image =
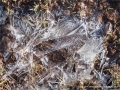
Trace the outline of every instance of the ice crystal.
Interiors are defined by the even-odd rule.
[[[56,21],[54,18],[52,13],[48,14],[50,15],[45,15],[44,17],[40,17],[40,16],[36,14],[31,16],[32,15],[28,15],[22,19],[16,16],[10,16],[12,24],[7,27],[11,32],[15,39],[13,42],[9,42],[8,45],[8,50],[4,55],[4,56],[6,60],[10,57],[9,52],[10,54],[11,47],[15,55],[16,61],[14,65],[15,66],[8,64],[8,67],[9,71],[2,77],[4,78],[12,75],[13,74],[17,76],[18,77],[26,73],[28,73],[32,76],[35,72],[31,69],[33,69],[35,63],[38,62],[42,62],[42,64],[45,69],[43,72],[39,73],[38,77],[34,77],[34,81],[32,86],[26,79],[24,86],[20,87],[21,89],[26,87],[30,85],[29,89],[34,90],[49,90],[48,87],[52,88],[53,90],[61,88],[61,85],[65,85],[70,82],[79,80],[82,82],[86,80],[86,79],[90,80],[92,77],[90,74],[93,69],[94,60],[97,55],[104,52],[102,45],[103,41],[102,38],[104,34],[103,27],[104,29],[104,23],[102,23],[98,22],[95,18],[95,16],[92,16],[90,21],[89,22],[86,18],[80,17],[83,19],[78,19],[74,17],[69,18],[65,17]],[[64,52],[59,50],[63,50],[65,49],[67,53],[66,58],[64,57],[61,59],[56,57],[62,57],[63,55],[55,51]],[[55,52],[57,56],[53,55],[54,56],[52,57],[57,59],[53,61],[51,57],[53,52]],[[103,81],[104,78],[99,75],[102,75],[96,72],[102,81]],[[42,45],[46,48],[43,50],[41,50],[40,44],[41,46]],[[37,61],[35,61],[34,57],[38,57]],[[82,8],[85,8],[84,4],[82,4]],[[104,59],[104,55],[101,55],[102,59]],[[42,29],[43,24],[46,25]],[[73,72],[73,68],[75,69]],[[32,83],[32,79],[30,82]],[[41,89],[37,88],[41,87]]]

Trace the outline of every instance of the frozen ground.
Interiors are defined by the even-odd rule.
[[[112,32],[112,25],[110,22],[106,24],[98,19],[98,17],[101,13],[100,11],[93,9],[93,14],[89,15],[90,19],[87,18],[86,14],[86,10],[87,6],[83,3],[81,5],[81,9],[83,9],[80,14],[76,14],[71,16],[65,15],[63,9],[58,9],[61,11],[54,11],[40,15],[39,13],[33,14],[27,14],[21,17],[13,12],[9,14],[3,11],[3,7],[0,6],[0,20],[0,25],[6,24],[4,23],[8,16],[11,22],[4,27],[4,28],[10,32],[8,36],[12,36],[12,40],[7,41],[7,48],[3,54],[5,66],[4,67],[5,69],[1,79],[7,81],[11,81],[11,83],[9,82],[11,90],[16,88],[25,90],[68,90],[69,86],[74,82],[78,82],[78,81],[82,84],[90,79],[92,83],[94,81],[100,86],[107,86],[112,80],[111,75],[103,72],[104,67],[109,66],[110,62],[106,62],[107,58],[106,56],[107,50],[103,46],[103,38],[108,32]],[[96,59],[100,59],[100,63],[98,67],[100,70],[96,70],[94,66]],[[58,20],[55,19],[55,14],[58,15]],[[107,90],[107,89],[103,87],[103,90]],[[78,90],[76,89],[69,89],[72,90]],[[7,40],[5,38],[1,40]],[[79,16],[79,18],[76,17]]]

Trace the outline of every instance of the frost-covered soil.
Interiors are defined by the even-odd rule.
[[[114,54],[112,58],[111,54],[113,50],[109,51],[110,46],[109,45],[109,40],[114,40],[113,36],[116,35],[113,30],[113,26],[111,22],[105,23],[101,18],[102,12],[96,9],[91,8],[92,10],[92,14],[89,14],[89,20],[87,16],[87,11],[88,5],[83,2],[80,3],[81,12],[73,15],[69,15],[69,10],[64,11],[64,8],[59,8],[55,10],[49,11],[43,13],[39,12],[31,14],[25,14],[24,16],[20,16],[15,12],[11,11],[9,14],[5,11],[3,11],[3,7],[0,5],[0,14],[2,18],[0,19],[1,29],[1,46],[5,49],[1,50],[1,56],[0,60],[1,68],[3,68],[0,73],[1,73],[1,83],[0,81],[1,88],[0,90],[58,90],[83,90],[86,88],[82,86],[88,86],[92,88],[100,87],[99,89],[105,90],[109,90],[110,86],[114,85],[109,84],[113,81],[112,71],[114,74],[114,70],[108,72],[105,68],[113,67],[113,63],[119,62],[119,54]],[[119,36],[115,40],[118,40],[118,42],[116,41],[116,47],[119,47]],[[9,23],[5,24],[7,19],[9,19]],[[107,38],[108,35],[111,39]],[[109,48],[106,48],[108,44]],[[119,87],[117,85],[116,89]],[[108,39],[108,43],[106,43]],[[56,19],[57,16],[57,21]],[[119,35],[119,31],[118,34]]]

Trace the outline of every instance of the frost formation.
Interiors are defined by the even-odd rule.
[[[12,42],[8,43],[8,49],[4,55],[5,59],[7,60],[11,52],[10,51],[12,47],[12,49],[15,57],[17,61],[12,65],[9,64],[7,68],[10,70],[2,77],[5,78],[12,75],[13,74],[19,77],[24,74],[27,73],[31,75],[35,73],[34,72],[33,69],[35,64],[41,62],[43,67],[44,67],[44,71],[37,74],[39,75],[33,79],[35,79],[33,84],[31,85],[28,80],[25,81],[24,86],[20,86],[18,83],[19,88],[24,89],[25,89],[25,87],[29,86],[30,90],[39,90],[39,88],[41,88],[40,90],[49,90],[49,88],[56,90],[62,89],[62,85],[64,86],[73,81],[75,81],[80,80],[81,82],[92,79],[93,75],[89,75],[94,68],[94,61],[95,59],[99,54],[104,52],[104,50],[102,46],[104,33],[103,28],[104,30],[104,23],[101,23],[96,20],[96,15],[91,16],[91,20],[87,20],[86,17],[81,17],[81,20],[77,19],[75,16],[71,17],[66,17],[65,15],[62,19],[58,19],[58,21],[56,21],[52,13],[46,15],[44,15],[44,18],[36,14],[32,16],[28,15],[22,19],[16,16],[15,15],[10,17],[12,24],[7,27],[15,38],[16,39]],[[52,57],[58,57],[54,60],[50,57],[54,51],[56,53],[61,52],[67,52],[66,57],[63,56],[65,55],[58,54]],[[44,50],[40,50],[40,45],[41,45],[45,46]],[[46,22],[47,24],[48,25],[43,28],[42,29],[42,25],[46,25]],[[60,60],[59,61],[59,56],[62,57],[65,57]],[[37,60],[34,58],[36,56]]]

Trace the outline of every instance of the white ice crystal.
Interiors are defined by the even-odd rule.
[[[16,39],[14,42],[11,42],[7,45],[9,45],[9,49],[11,48],[20,56],[16,58],[18,60],[14,68],[13,69],[17,68],[19,72],[24,69],[26,68],[33,63],[33,55],[37,56],[42,63],[46,68],[45,74],[46,73],[50,73],[45,76],[40,75],[38,79],[38,84],[39,83],[43,83],[46,79],[48,79],[52,78],[55,83],[57,78],[58,79],[59,79],[58,83],[61,84],[65,84],[72,81],[81,79],[81,81],[92,78],[90,74],[90,73],[93,68],[93,63],[95,58],[98,54],[102,52],[102,45],[103,29],[103,24],[98,22],[98,21],[91,19],[91,21],[87,21],[85,18],[80,20],[79,21],[76,17],[70,18],[64,18],[56,22],[52,16],[47,17],[47,20],[50,20],[49,25],[49,27],[41,28],[43,27],[35,28],[39,25],[42,25],[42,23],[39,19],[38,21],[33,23],[28,20],[39,18],[35,16],[29,16],[23,20],[19,19],[14,16],[10,18],[12,18],[13,25],[9,25],[8,29],[9,29]],[[46,67],[50,67],[49,59],[46,55],[50,53],[57,50],[64,49],[62,48],[67,48],[70,54],[71,52],[72,54],[73,59],[70,59],[65,63],[68,64],[68,67],[72,67],[70,63],[67,62],[73,62],[75,58],[78,65],[76,72],[74,74],[70,68],[68,68],[65,70],[63,69],[64,65],[65,64],[56,64],[52,66],[52,69]],[[45,52],[40,51],[37,49],[33,50],[35,47],[45,41],[49,41],[50,40],[55,40],[55,43],[51,44],[52,48],[48,50]],[[37,90],[50,90],[42,86],[41,89],[34,89]],[[48,86],[52,87],[54,90],[54,86],[49,82],[48,81]],[[8,76],[12,73],[13,70],[12,70],[5,74]],[[77,57],[73,57],[76,52],[80,57],[76,58]],[[83,65],[79,63],[82,62],[87,65],[87,68]],[[8,53],[5,53],[5,58],[7,57]],[[83,9],[84,8],[84,4],[82,4]],[[73,52],[73,48],[77,48],[74,50]],[[33,87],[32,90],[34,90]],[[25,71],[28,72],[30,71]]]

